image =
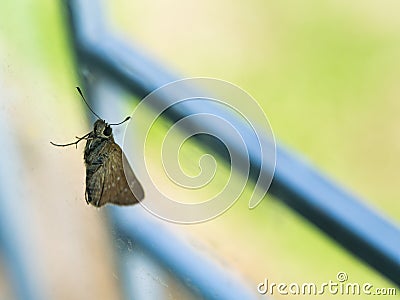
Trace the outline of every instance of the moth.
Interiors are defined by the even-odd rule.
[[[129,120],[130,116],[120,123],[113,124],[109,124],[95,113],[89,105],[79,87],[76,88],[91,112],[98,118],[95,122],[92,131],[81,137],[76,137],[77,141],[66,144],[58,144],[50,142],[53,146],[64,147],[73,145],[77,146],[79,142],[86,140],[86,144],[84,152],[84,159],[86,170],[86,185],[85,198],[87,204],[91,204],[97,207],[100,207],[108,203],[120,205],[133,205],[144,199],[144,191],[127,160],[125,155],[120,147],[114,140],[111,126],[119,125]],[[125,173],[123,166],[125,164]]]

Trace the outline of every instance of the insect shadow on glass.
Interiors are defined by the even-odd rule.
[[[111,126],[119,125],[129,120],[130,117],[125,118],[122,122],[114,124],[109,124],[92,110],[79,87],[76,88],[91,112],[98,118],[94,123],[92,131],[81,137],[76,137],[77,141],[66,144],[58,144],[50,142],[53,146],[64,147],[73,145],[77,146],[79,142],[86,140],[86,144],[84,152],[84,159],[86,170],[86,186],[85,197],[87,204],[91,204],[97,207],[100,207],[107,203],[122,205],[132,205],[137,203],[144,198],[144,192],[142,187],[132,170],[121,148],[114,140]],[[125,163],[125,173],[123,166]]]

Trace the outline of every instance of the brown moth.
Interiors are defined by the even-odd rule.
[[[52,145],[62,147],[73,145],[77,146],[80,141],[86,140],[86,144],[84,152],[84,158],[86,169],[86,186],[85,197],[87,204],[91,204],[97,207],[100,207],[107,203],[122,205],[129,205],[136,204],[144,198],[144,192],[142,187],[132,170],[121,148],[114,140],[111,125],[119,125],[129,120],[130,116],[120,123],[114,124],[108,124],[93,111],[88,104],[79,87],[76,87],[90,111],[99,119],[95,121],[93,130],[82,137],[76,137],[77,141],[66,144],[57,144],[50,142]],[[124,173],[123,162],[125,163],[125,171]]]

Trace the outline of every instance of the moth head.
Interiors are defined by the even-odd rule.
[[[94,127],[94,132],[95,136],[101,137],[108,138],[112,135],[112,129],[108,123],[101,119],[99,119],[95,122]]]

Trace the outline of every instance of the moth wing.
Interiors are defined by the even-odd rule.
[[[119,145],[111,142],[109,154],[102,167],[106,170],[102,172],[104,177],[103,179],[102,192],[101,198],[98,206],[101,206],[107,203],[111,203],[119,205],[132,205],[137,203],[144,198],[144,191],[140,183],[136,177]],[[124,173],[123,160],[125,163],[125,171]]]
[[[86,175],[86,189],[85,196],[86,202],[92,204],[96,206],[100,206],[100,201],[102,197],[102,193],[103,193],[102,189],[104,185],[104,172],[101,171],[102,166],[99,166],[95,172],[90,176]]]

